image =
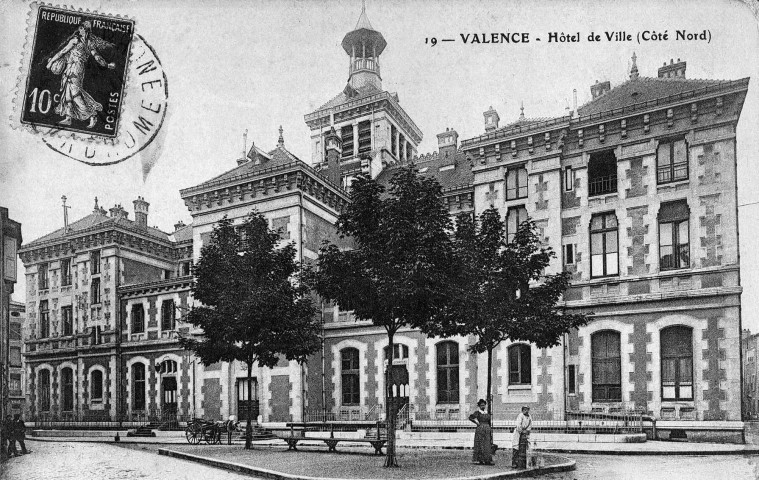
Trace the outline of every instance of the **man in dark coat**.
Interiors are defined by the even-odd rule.
[[[8,457],[15,456],[19,455],[16,449],[16,441],[14,431],[14,426],[13,421],[11,415],[7,415],[3,425],[8,443],[7,449],[7,453]]]
[[[21,454],[26,454],[30,453],[25,446],[25,429],[26,431],[25,423],[19,414],[15,414],[13,425],[13,429],[14,439],[18,442],[21,449]]]

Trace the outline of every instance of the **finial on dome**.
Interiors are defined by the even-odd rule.
[[[525,119],[524,110],[524,106],[523,102],[524,101],[520,102],[520,120],[524,120]]]
[[[635,52],[634,52],[632,56],[632,66],[630,72],[630,79],[637,79],[639,76],[638,68],[636,63],[637,59]]]

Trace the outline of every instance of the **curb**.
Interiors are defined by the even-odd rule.
[[[354,479],[343,479],[332,477],[314,477],[294,475],[266,469],[230,462],[164,449],[159,449],[157,454],[184,460],[191,461],[213,467],[245,474],[252,475],[274,480],[326,480],[356,480]],[[464,477],[449,480],[497,480],[509,478],[522,478],[551,473],[571,471],[576,469],[576,461],[567,458],[561,464],[521,471],[503,472],[487,475]]]
[[[755,449],[729,450],[709,451],[686,451],[682,450],[672,451],[637,451],[633,450],[627,451],[605,451],[581,449],[538,449],[536,451],[556,453],[571,454],[605,455],[622,456],[711,456],[734,455],[755,455],[759,454],[759,448]]]

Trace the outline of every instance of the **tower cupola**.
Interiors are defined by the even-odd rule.
[[[373,28],[366,15],[365,4],[363,4],[360,16],[354,30],[346,34],[342,41],[343,48],[350,58],[348,84],[355,89],[371,84],[381,91],[381,81],[379,57],[385,48],[387,43],[382,34]]]

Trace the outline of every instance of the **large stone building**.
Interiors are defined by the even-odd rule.
[[[753,334],[748,330],[744,329],[742,339],[743,380],[744,411],[746,419],[750,419],[755,420],[759,419],[759,384],[757,380],[759,377],[759,334]]]
[[[673,429],[708,420],[712,426],[741,420],[740,286],[737,227],[735,132],[749,81],[687,80],[685,61],[666,63],[654,78],[640,76],[634,58],[628,81],[613,87],[608,80],[591,86],[592,100],[563,117],[530,119],[523,116],[503,126],[495,109],[484,111],[484,134],[460,143],[455,129],[438,134],[438,152],[422,155],[415,153],[423,135],[400,105],[397,94],[383,91],[378,59],[388,44],[362,11],[357,27],[346,35],[341,45],[350,58],[348,83],[340,94],[304,118],[311,131],[311,166],[287,150],[281,129],[276,148],[266,152],[254,145],[217,177],[179,192],[194,220],[190,226],[178,225],[172,235],[146,227],[147,202],[135,201],[135,223],[116,210],[109,218],[98,206],[90,216],[22,248],[27,271],[27,315],[37,329],[27,344],[27,369],[34,412],[91,411],[96,407],[113,415],[139,416],[159,411],[217,418],[243,413],[250,401],[263,422],[308,419],[327,412],[342,418],[368,419],[382,411],[388,347],[385,332],[332,305],[323,305],[324,339],[322,352],[303,365],[283,360],[275,368],[255,370],[253,398],[247,398],[244,366],[236,364],[203,365],[177,347],[176,332],[189,327],[181,324],[181,313],[192,304],[188,262],[198,257],[214,226],[224,215],[238,224],[254,209],[264,214],[287,242],[295,243],[299,262],[313,261],[322,240],[338,241],[334,225],[354,176],[362,172],[386,184],[397,167],[414,161],[422,175],[433,176],[442,184],[445,201],[452,215],[498,207],[510,233],[528,216],[537,223],[544,243],[560,254],[549,270],[572,272],[573,284],[562,300],[569,309],[595,313],[590,324],[565,336],[560,347],[541,350],[522,342],[503,342],[494,356],[494,411],[504,418],[526,403],[547,417],[562,418],[565,411],[646,412]],[[395,382],[409,417],[439,420],[459,419],[485,392],[487,359],[469,352],[470,338],[433,339],[408,329],[395,334]]]

